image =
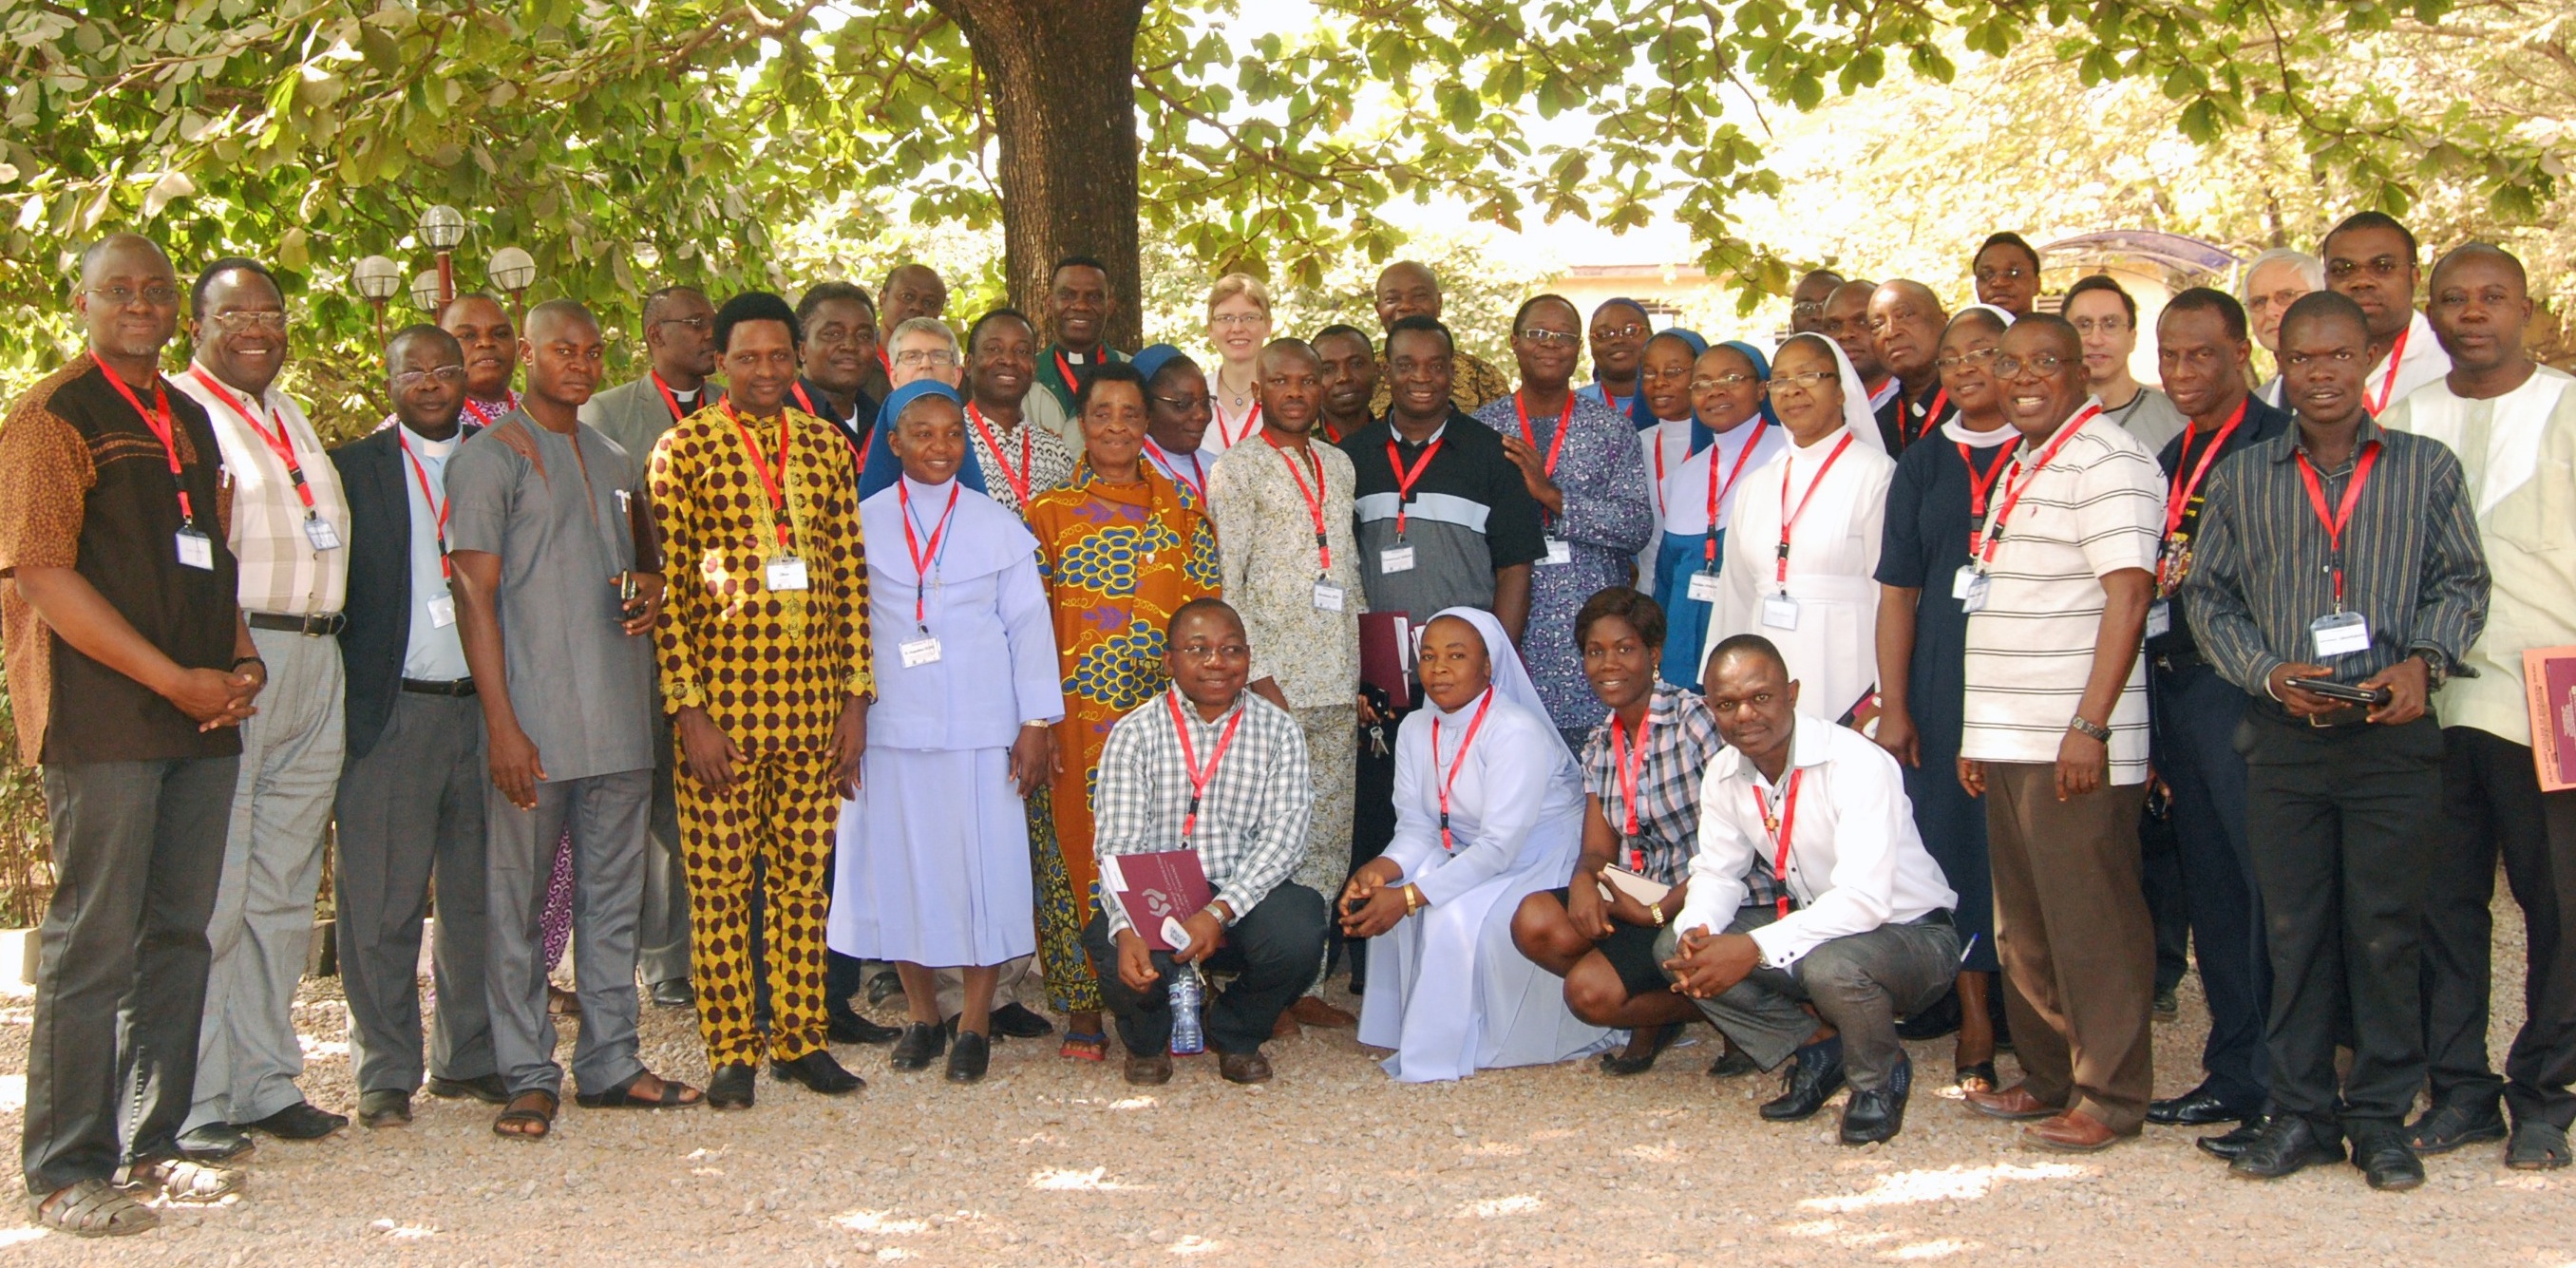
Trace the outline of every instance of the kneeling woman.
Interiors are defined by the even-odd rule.
[[[1569,886],[1522,898],[1512,924],[1513,942],[1526,957],[1564,980],[1564,999],[1582,1022],[1633,1031],[1628,1052],[1603,1056],[1603,1069],[1616,1076],[1645,1072],[1679,1025],[1698,1015],[1688,999],[1671,990],[1655,955],[1655,938],[1686,900],[1690,862],[1697,848],[1700,785],[1704,771],[1723,746],[1713,716],[1701,696],[1662,680],[1656,672],[1666,635],[1664,614],[1653,599],[1623,586],[1596,592],[1577,615],[1575,632],[1588,682],[1612,715],[1592,731],[1579,760],[1584,792],[1582,851]],[[1614,867],[1628,873],[1605,888],[1603,872]],[[1756,886],[1769,882],[1768,868],[1757,868]],[[1665,891],[1648,902],[1642,895],[1654,887]]]
[[[930,380],[897,389],[887,404],[903,478],[860,503],[862,530],[878,548],[868,554],[869,614],[877,687],[858,797],[844,805],[828,942],[841,954],[895,962],[910,1004],[910,1023],[891,1054],[896,1070],[922,1070],[948,1045],[935,1000],[935,968],[963,967],[965,996],[946,1076],[967,1083],[983,1077],[989,1057],[990,1011],[999,965],[1036,950],[1025,795],[1048,779],[1054,759],[1050,724],[1064,715],[1047,597],[1036,566],[1036,540],[1015,515],[954,479],[966,453],[963,403],[953,389]]]
[[[1420,670],[1428,705],[1405,720],[1399,735],[1395,789],[1397,832],[1384,854],[1362,867],[1345,888],[1343,929],[1351,936],[1376,938],[1358,1038],[1364,1045],[1395,1050],[1383,1066],[1400,1081],[1417,1082],[1460,1078],[1487,1067],[1552,1063],[1586,1055],[1609,1045],[1610,1031],[1578,1021],[1566,1007],[1559,981],[1515,950],[1510,924],[1524,897],[1567,883],[1579,852],[1584,802],[1576,766],[1498,620],[1483,610],[1453,607],[1436,616],[1421,635]]]

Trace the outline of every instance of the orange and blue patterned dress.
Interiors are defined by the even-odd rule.
[[[1100,478],[1085,461],[1064,485],[1033,498],[1027,519],[1039,541],[1040,567],[1050,595],[1067,715],[1055,731],[1062,771],[1051,787],[1055,834],[1069,883],[1061,898],[1042,889],[1039,934],[1049,999],[1059,1010],[1092,1011],[1102,1004],[1080,944],[1080,930],[1098,905],[1092,805],[1098,765],[1111,725],[1164,688],[1164,631],[1172,613],[1191,600],[1219,595],[1221,580],[1216,531],[1196,498],[1146,462],[1134,483],[1114,484]]]

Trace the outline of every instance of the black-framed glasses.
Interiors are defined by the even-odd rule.
[[[2348,278],[2364,269],[2381,278],[2393,278],[2403,271],[2411,262],[2401,257],[2382,255],[2366,261],[2359,261],[2346,258],[2335,258],[2326,262],[2326,272],[2332,278]]]
[[[1974,280],[1980,284],[1988,285],[2002,281],[2020,281],[2029,277],[2030,273],[2019,265],[2000,267],[1982,267],[1974,270]]]

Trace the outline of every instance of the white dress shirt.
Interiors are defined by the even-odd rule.
[[[1794,820],[1788,821],[1789,855],[1780,875],[1796,906],[1787,916],[1751,932],[1767,967],[1786,967],[1827,941],[1956,907],[1957,896],[1920,840],[1897,761],[1873,742],[1850,729],[1797,715],[1783,788],[1775,788],[1739,750],[1729,746],[1713,760],[1702,786],[1698,850],[1692,862],[1686,903],[1674,923],[1676,929],[1724,932],[1748,894],[1745,877],[1759,858],[1775,857],[1776,847],[1764,823],[1764,806],[1780,815],[1789,779],[1797,782]]]

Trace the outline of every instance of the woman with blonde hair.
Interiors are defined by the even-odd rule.
[[[1218,366],[1210,384],[1215,415],[1201,442],[1201,455],[1211,462],[1229,448],[1260,433],[1261,424],[1257,385],[1259,352],[1272,339],[1271,297],[1264,283],[1248,274],[1236,272],[1221,277],[1210,290],[1207,306],[1207,331],[1210,346],[1218,356]]]

